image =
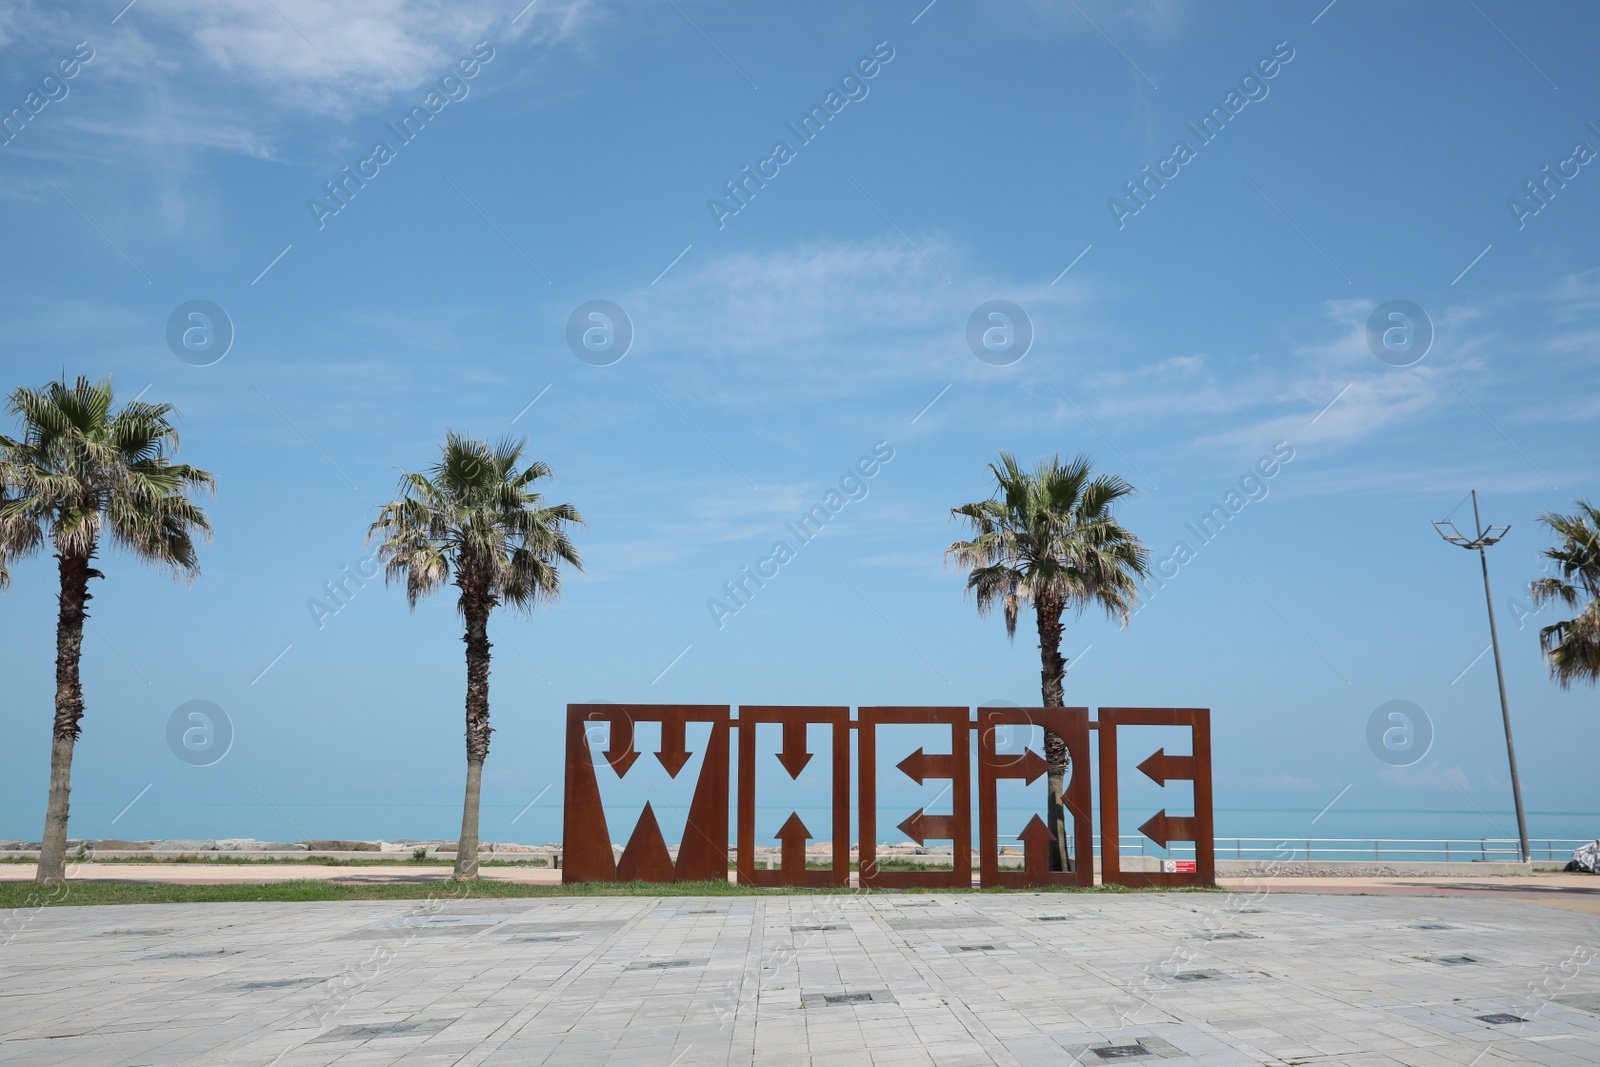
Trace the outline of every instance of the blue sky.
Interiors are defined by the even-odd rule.
[[[402,593],[369,582],[331,616],[308,604],[365,559],[364,530],[402,469],[426,466],[445,430],[521,436],[558,474],[549,494],[581,508],[584,563],[553,611],[496,621],[486,838],[558,838],[562,708],[575,701],[967,705],[1038,700],[1035,641],[978,616],[940,553],[957,535],[948,508],[989,494],[985,464],[1003,447],[1026,458],[1083,451],[1141,489],[1122,514],[1173,575],[1124,631],[1091,615],[1068,625],[1069,704],[1212,707],[1219,809],[1265,809],[1219,818],[1219,833],[1406,834],[1449,818],[1462,836],[1514,834],[1478,563],[1434,534],[1429,519],[1470,521],[1469,488],[1511,533],[1490,556],[1527,805],[1534,813],[1593,812],[1596,692],[1549,683],[1522,595],[1547,541],[1534,516],[1597,494],[1600,172],[1574,146],[1600,151],[1599,12],[1581,4],[1439,3],[907,3],[807,5],[802,11],[697,1],[206,5],[14,4],[0,18],[0,103],[50,97],[0,145],[5,385],[114,373],[118,390],[178,405],[185,460],[216,473],[215,537],[190,588],[113,555],[96,592],[84,666],[88,712],[75,770],[75,836],[453,836],[459,814],[462,670],[459,626],[447,593],[409,614]],[[45,558],[20,565],[0,611],[5,657],[0,835],[35,839],[43,816],[53,661],[54,569]],[[738,614],[718,620],[708,605],[876,445],[893,456]],[[215,701],[234,723],[233,750],[211,767],[186,766],[167,751],[167,718],[187,700]],[[1390,768],[1367,749],[1368,716],[1393,699],[1414,701],[1434,723],[1432,751],[1410,768]],[[1368,347],[1367,319],[1391,299],[1424,308],[1435,337],[1419,363],[1393,367]],[[621,306],[635,331],[625,358],[597,367],[567,347],[568,316],[592,299]],[[168,317],[194,299],[223,308],[235,335],[225,359],[194,367],[167,346]],[[968,348],[967,319],[991,299],[1022,307],[1035,335],[1024,359],[999,367]],[[1277,447],[1293,454],[1207,544],[1189,529]],[[324,187],[347,166],[371,176],[334,213]],[[734,213],[724,186],[748,166],[770,176]],[[833,93],[837,113],[806,143],[790,129]],[[1592,820],[1535,815],[1535,833],[1593,834]],[[430,117],[409,143],[390,127],[418,106]]]

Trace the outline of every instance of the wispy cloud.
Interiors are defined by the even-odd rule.
[[[182,149],[223,151],[259,158],[284,158],[286,131],[338,141],[347,123],[378,111],[444,76],[480,40],[502,47],[563,41],[582,27],[589,0],[543,0],[514,25],[509,22],[516,9],[486,0],[356,0],[331,6],[310,0],[268,0],[247,4],[216,4],[192,0],[143,0],[112,26],[97,6],[90,9],[13,7],[0,15],[0,42],[11,40],[10,65],[25,71],[33,64],[41,71],[75,40],[87,39],[96,53],[48,124],[70,131],[71,158],[91,167],[103,156],[126,167],[128,142],[154,147],[155,162],[162,163],[161,153]],[[15,155],[51,154],[50,138],[30,137]],[[88,85],[116,84],[116,93],[88,92]],[[481,80],[472,91],[492,91],[492,81]]]
[[[1386,767],[1379,775],[1387,783],[1406,788],[1416,788],[1432,790],[1471,790],[1471,781],[1464,769],[1458,766],[1443,767],[1439,761],[1435,760],[1426,764],[1406,767]]]
[[[312,0],[272,0],[258,4],[224,5],[147,0],[141,7],[138,32],[187,52],[209,74],[269,96],[281,107],[341,117],[381,104],[442,75],[474,43],[487,40],[505,43],[527,35],[546,38],[570,32],[575,14],[584,4],[570,0],[547,0],[513,25],[506,5],[475,0],[359,0],[329,6]]]
[[[1000,294],[1022,306],[1034,320],[1038,340],[1016,373],[1028,376],[1040,353],[1061,345],[1064,321],[1086,302],[1085,289],[1067,280],[1052,288],[1044,278],[1020,282],[969,273],[960,247],[937,235],[916,235],[918,246],[955,280],[947,285],[903,241],[818,241],[763,253],[747,252],[707,257],[692,265],[687,260],[657,286],[643,287],[630,298],[655,325],[650,337],[640,337],[640,350],[687,370],[716,370],[701,386],[712,391],[708,399],[739,406],[760,394],[823,398],[941,375],[978,380],[993,369],[975,359],[965,344],[966,321],[977,305]]]

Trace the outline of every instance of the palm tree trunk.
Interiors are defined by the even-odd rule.
[[[1064,798],[1065,781],[1070,761],[1068,749],[1063,739],[1053,731],[1045,730],[1044,735],[1045,758],[1049,768],[1047,776],[1048,788],[1047,815],[1046,821],[1055,839],[1050,855],[1050,870],[1055,871],[1070,871],[1074,868],[1067,846]],[[1036,600],[1035,606],[1042,664],[1041,675],[1042,705],[1046,707],[1061,707],[1064,700],[1063,680],[1065,671],[1065,660],[1060,653],[1062,606],[1047,597]]]
[[[64,882],[72,757],[84,710],[80,671],[86,604],[91,597],[87,589],[88,579],[100,574],[90,566],[93,548],[87,554],[58,555],[59,582],[55,713],[52,732],[51,769],[45,822],[35,882],[53,885]]]
[[[479,815],[483,761],[468,759],[463,816],[453,877],[459,880],[476,879],[478,875]]]
[[[475,879],[478,873],[479,823],[482,769],[488,753],[490,734],[488,692],[491,644],[486,635],[491,602],[483,590],[464,588],[461,600],[467,627],[463,639],[466,644],[467,690],[465,701],[467,773],[461,833],[459,838],[454,877],[458,879]]]

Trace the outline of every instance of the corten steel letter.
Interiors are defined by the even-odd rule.
[[[850,720],[848,707],[809,707],[741,706],[736,724],[739,734],[737,873],[739,884],[760,886],[841,887],[848,884],[850,860],[849,825]],[[782,749],[775,755],[789,779],[797,779],[813,755],[808,750],[808,725],[829,726],[832,734],[832,780],[831,797],[832,865],[830,870],[806,870],[805,843],[813,834],[794,812],[776,834],[781,844],[781,869],[757,870],[755,859],[755,819],[758,772],[756,746],[758,723],[782,724]]]
[[[1088,708],[978,708],[978,714],[979,745],[978,750],[979,858],[981,886],[1018,888],[1057,885],[1094,886],[1092,795]],[[1068,747],[1071,777],[1064,796],[1064,805],[1074,822],[1074,871],[1053,873],[1049,868],[1054,833],[1036,813],[1018,837],[1024,844],[1024,862],[1022,870],[1003,870],[999,864],[997,784],[999,778],[1017,778],[1029,785],[1049,772],[1045,759],[1030,749],[1019,755],[1001,755],[996,751],[995,732],[1000,725],[1040,726],[1059,735]]]
[[[858,723],[860,862],[860,886],[871,888],[971,888],[970,757],[971,712],[965,707],[860,707]],[[953,839],[953,871],[881,872],[876,865],[876,729],[879,724],[944,725],[951,731],[951,753],[927,755],[920,749],[896,766],[902,772],[920,783],[926,778],[951,780],[953,815],[928,816],[920,809],[898,825],[900,829],[919,844],[928,839]]]
[[[562,883],[626,881],[666,882],[726,879],[727,872],[728,832],[729,706],[723,705],[568,704]],[[685,750],[688,722],[710,722],[711,730],[675,865],[648,801],[619,860],[614,859],[586,729],[600,721],[610,725],[610,743],[604,756],[619,776],[624,776],[641,754],[634,748],[634,726],[640,722],[660,722],[662,729],[661,749],[655,755],[670,776],[676,777],[693,754]]]
[[[1101,787],[1102,883],[1136,887],[1215,886],[1213,807],[1209,725],[1209,709],[1171,708],[1100,708],[1098,723]],[[1165,849],[1170,841],[1191,841],[1195,843],[1196,869],[1193,873],[1122,872],[1120,865],[1117,769],[1118,727],[1123,725],[1186,726],[1191,730],[1192,756],[1169,756],[1161,748],[1138,765],[1141,771],[1162,786],[1169,780],[1192,780],[1194,811],[1193,816],[1169,816],[1164,809],[1140,827],[1140,832]]]

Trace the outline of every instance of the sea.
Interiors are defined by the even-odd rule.
[[[1217,858],[1444,859],[1508,858],[1515,850],[1518,830],[1515,812],[1503,808],[1418,810],[1345,808],[1335,805],[1330,808],[1216,808],[1214,814]],[[169,805],[148,799],[120,812],[113,805],[74,804],[70,832],[74,839],[148,840],[246,838],[283,842],[327,839],[405,841],[455,840],[460,824],[460,805],[314,804]],[[563,837],[559,801],[545,796],[524,805],[483,805],[480,839],[533,845],[559,843]],[[1576,846],[1600,837],[1600,812],[1528,811],[1526,820],[1534,859],[1567,860]],[[15,804],[0,808],[0,839],[38,841],[43,814],[30,806]],[[1166,856],[1170,853],[1139,833],[1153,811],[1125,809],[1119,815],[1122,853]],[[1001,807],[999,847],[1020,847],[1014,837],[1035,813],[1031,808]],[[792,808],[757,807],[757,845],[767,845]],[[817,841],[831,836],[831,812],[820,806],[796,811]],[[883,844],[905,843],[907,835],[894,824],[910,812],[880,811],[876,837]],[[625,843],[638,811],[609,811],[613,841]],[[669,844],[682,833],[684,814],[665,809],[656,812]],[[1192,845],[1174,842],[1170,856],[1192,856]],[[734,837],[734,814],[730,811],[730,842]],[[851,840],[858,838],[858,826],[852,820]],[[972,829],[979,829],[975,808]]]

